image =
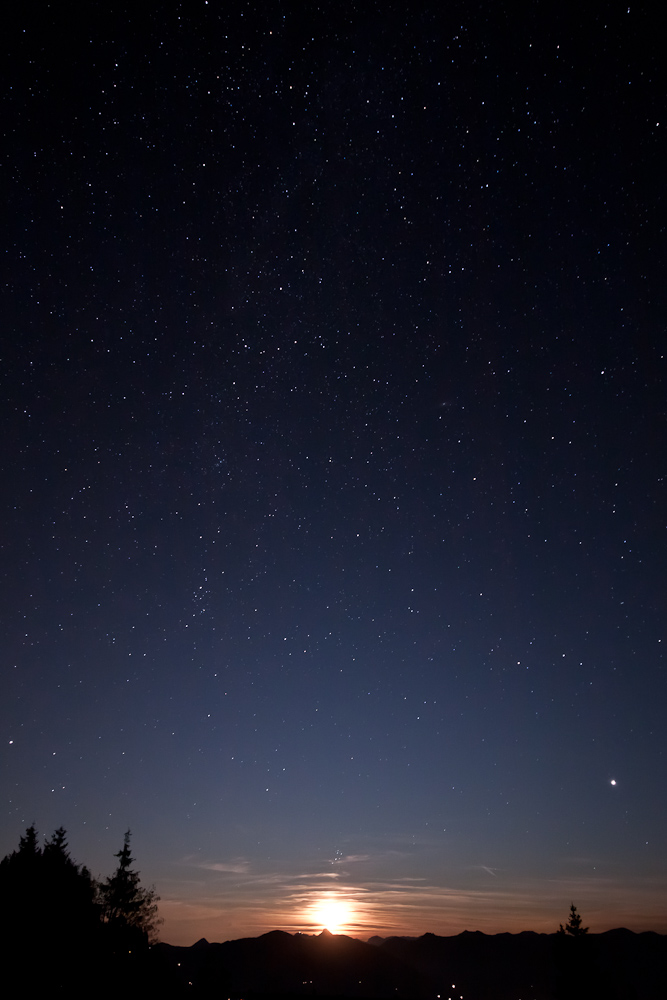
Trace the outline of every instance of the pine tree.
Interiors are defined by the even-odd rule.
[[[59,827],[45,844],[42,854],[42,866],[43,900],[46,911],[56,914],[61,925],[69,928],[70,934],[74,936],[89,933],[95,924],[99,923],[99,909],[95,903],[96,885],[87,868],[75,863],[69,854],[65,828]]]
[[[3,902],[0,935],[7,958],[6,964],[25,985],[25,992],[36,996],[48,988],[73,990],[86,982],[90,970],[94,967],[100,926],[99,910],[95,903],[95,885],[87,869],[79,866],[70,858],[64,828],[59,828],[41,850],[36,829],[32,824],[20,839],[19,848],[0,861],[0,897]]]
[[[159,898],[153,888],[147,889],[141,885],[139,873],[132,869],[133,860],[130,849],[130,829],[125,834],[123,848],[114,856],[120,859],[116,871],[101,884],[99,889],[103,921],[107,924],[119,941],[128,946],[151,943],[155,938],[159,921],[157,917],[157,902]]]
[[[36,826],[32,824],[26,830],[25,835],[21,836],[19,842],[19,849],[18,853],[23,860],[36,857],[42,853],[38,843]],[[17,855],[14,851],[12,856]]]
[[[59,827],[54,832],[50,840],[46,841],[44,852],[45,856],[61,860],[66,863],[71,861],[66,838],[66,831],[63,827]]]
[[[561,923],[558,934],[564,935],[566,934],[578,938],[588,933],[588,928],[582,928],[582,918],[579,914],[573,902],[570,908],[570,913],[567,924],[564,927]]]

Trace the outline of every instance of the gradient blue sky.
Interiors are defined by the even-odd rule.
[[[603,16],[546,2],[503,13],[494,6],[373,4],[225,6],[213,2],[128,13],[95,3],[82,13],[16,11],[4,38],[7,203],[2,310],[2,799],[0,852],[12,850],[31,821],[44,835],[64,824],[75,859],[106,875],[129,826],[138,868],[162,896],[163,939],[180,945],[284,929],[319,930],[321,899],[340,898],[352,907],[344,929],[356,934],[556,929],[574,900],[593,931],[618,926],[666,931],[664,659],[665,560],[664,145],[657,94],[658,30],[645,10],[609,5]]]

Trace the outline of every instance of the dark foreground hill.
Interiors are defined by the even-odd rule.
[[[273,931],[257,938],[250,938],[218,944],[210,944],[203,940],[188,948],[177,948],[167,945],[159,945],[177,968],[182,979],[205,996],[219,996],[222,988],[226,996],[275,995],[369,997],[428,996],[429,985],[415,969],[390,953],[353,938],[324,932],[318,936],[313,936]]]
[[[418,938],[375,938],[367,943],[342,935],[328,933],[312,936],[274,931],[259,937],[214,944],[201,940],[188,949],[159,943],[155,948],[190,996],[243,998],[278,997],[402,998],[406,1000],[460,1000],[593,1000],[667,1000],[667,936],[651,933],[637,934],[621,929],[575,940],[564,936],[531,933],[488,935],[473,931],[449,938],[428,934]]]

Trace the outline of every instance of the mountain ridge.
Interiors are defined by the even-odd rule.
[[[310,996],[415,1000],[434,1000],[455,995],[466,1000],[515,1000],[520,997],[548,1000],[579,994],[590,1000],[663,1000],[667,993],[667,936],[651,931],[636,933],[621,927],[598,934],[588,934],[580,939],[531,931],[490,935],[475,930],[445,937],[428,932],[418,937],[374,937],[366,941],[346,935],[324,932],[314,935],[273,930],[259,936],[214,943],[201,939],[190,947],[159,943],[155,947],[194,996],[225,996],[286,997]]]

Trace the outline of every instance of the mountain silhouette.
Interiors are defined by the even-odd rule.
[[[447,938],[428,933],[418,938],[373,938],[368,942],[324,931],[318,935],[293,934],[276,930],[260,936],[217,944],[201,939],[192,947],[178,947],[162,943],[155,946],[190,996],[294,998],[298,997],[424,1000],[463,996],[464,1000],[515,1000],[520,997],[548,1000],[585,996],[587,1000],[662,1000],[667,996],[667,937],[650,932],[639,934],[620,929],[574,941],[555,934],[524,933],[489,935],[469,931]]]
[[[157,945],[178,972],[182,981],[205,995],[222,990],[229,996],[245,994],[271,994],[361,997],[406,996],[427,995],[428,985],[416,971],[400,959],[359,940],[325,931],[316,936],[288,933],[276,930],[255,938],[247,938],[216,945],[201,941],[189,948],[181,948],[163,944]]]

